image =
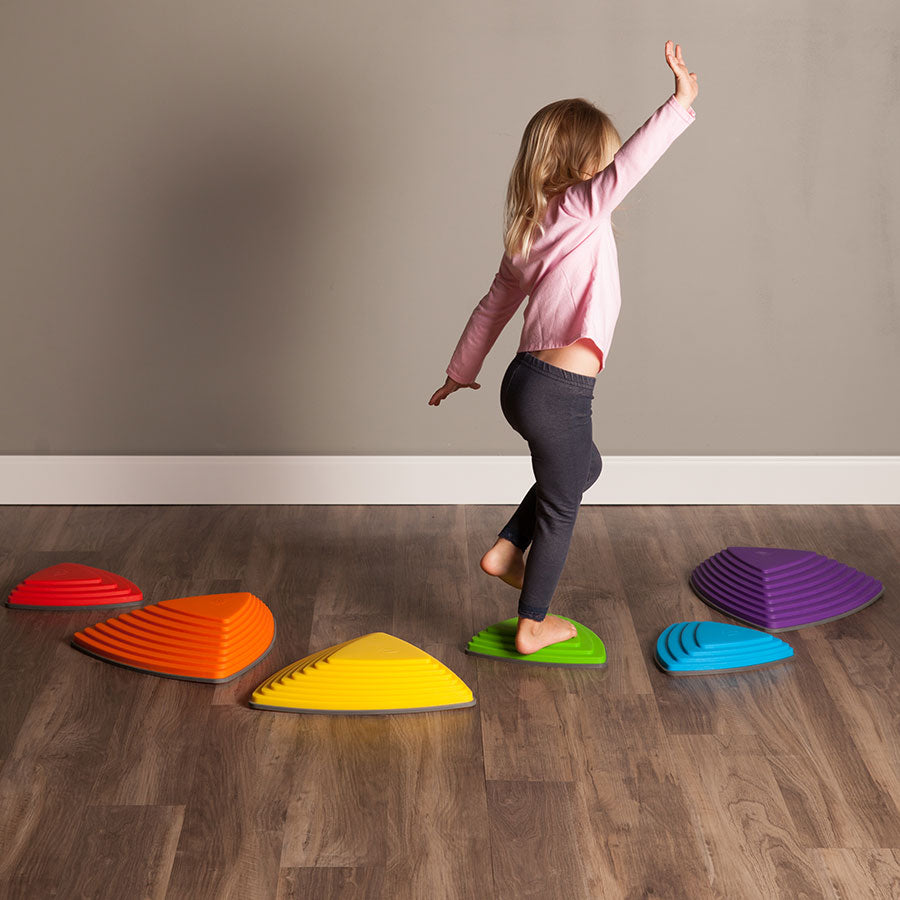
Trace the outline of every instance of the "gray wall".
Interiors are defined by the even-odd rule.
[[[517,345],[522,313],[509,324],[482,369],[480,392],[462,391],[437,408],[427,406],[470,311],[485,292],[499,261],[506,180],[526,121],[541,105],[564,96],[586,96],[608,111],[625,139],[675,88],[662,52],[665,39],[680,41],[700,84],[696,118],[617,212],[623,305],[607,369],[598,380],[594,409],[596,442],[608,454],[892,454],[900,452],[898,262],[900,7],[892,0],[853,4],[764,0],[738,8],[720,2],[467,0],[452,3],[292,2],[18,2],[0,8],[2,115],[0,280],[5,346],[0,362],[0,453],[431,454],[523,453],[526,447],[500,416],[499,379]]]

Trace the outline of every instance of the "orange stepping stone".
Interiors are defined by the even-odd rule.
[[[256,597],[247,592],[193,596],[167,600],[120,615],[75,633],[72,640],[73,646],[102,660],[151,674],[194,681],[221,683],[232,680],[258,663],[270,650],[275,638],[275,620],[269,608]]]
[[[67,610],[83,608],[134,606],[143,602],[143,594],[134,583],[118,575],[98,568],[75,563],[61,563],[42,570],[28,577],[12,591],[6,603],[6,607],[35,610]]]

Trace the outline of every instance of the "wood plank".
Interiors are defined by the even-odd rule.
[[[185,808],[184,820],[169,883],[170,897],[219,898],[267,897],[276,895],[286,811],[291,798],[290,790],[300,751],[296,722],[288,716],[236,707],[212,707],[209,716],[193,782],[191,801]]]
[[[842,723],[866,777],[873,785],[864,805],[860,803],[871,839],[863,846],[900,847],[900,753],[896,740],[900,730],[900,681],[896,656],[883,641],[844,639],[829,642],[820,632],[804,635],[805,643],[825,687],[840,715]]]
[[[820,895],[819,880],[803,847],[795,840],[790,816],[758,741],[750,735],[727,738],[711,735],[673,735],[670,742],[672,757],[678,769],[690,812],[689,822],[697,840],[707,848],[711,887],[718,897],[799,897]]]
[[[381,900],[385,895],[383,890],[384,870],[379,867],[334,867],[320,868],[311,867],[307,868],[285,868],[281,869],[276,900],[309,900],[309,898],[327,898],[327,900]],[[399,899],[403,895],[393,895]]]
[[[53,667],[59,648],[68,645],[72,632],[96,621],[96,614],[83,613],[47,612],[2,608],[0,612],[0,685],[4,687],[3,712],[0,716],[0,756],[9,755],[32,706],[45,687],[47,673]],[[40,570],[40,566],[26,573]]]
[[[811,857],[827,897],[836,900],[881,900],[900,896],[900,849],[856,850],[844,848],[823,848],[811,851]]]
[[[480,743],[480,719],[476,708],[445,712],[394,717],[390,720],[392,752],[390,791],[396,802],[384,805],[389,838],[384,897],[465,897],[494,896],[494,887],[483,758],[477,749]]]
[[[118,897],[165,898],[185,810],[180,806],[88,806],[79,822],[78,837],[71,851],[71,860],[91,860],[91,865],[75,866],[60,885],[62,893],[75,897]]]
[[[214,688],[210,685],[135,673],[132,700],[114,712],[114,723],[103,762],[97,766],[90,798],[92,803],[100,805],[158,805],[164,807],[188,804],[192,795],[194,773],[206,739],[206,726]]]
[[[57,553],[66,533],[68,519],[74,507],[68,506],[42,506],[9,505],[0,507],[0,546],[3,550],[2,558],[6,560],[10,554],[15,554],[16,559],[31,553],[46,551]]]
[[[69,868],[70,851],[76,836],[71,822],[79,820],[85,807],[84,792],[72,791],[62,800],[65,784],[55,776],[51,765],[31,756],[7,759],[0,774],[0,839],[3,849],[0,859],[0,894],[4,894],[4,885],[15,896],[52,896],[61,877]]]
[[[487,797],[494,876],[494,898],[540,898],[544,900],[570,900],[574,897],[591,897],[591,883],[583,863],[578,832],[586,823],[584,806],[573,784],[547,781],[487,781]]]
[[[298,764],[286,794],[288,800],[280,865],[285,868],[331,867],[344,868],[386,868],[389,840],[387,824],[396,807],[397,797],[392,781],[394,751],[390,718],[382,716],[337,716],[272,713],[292,723],[298,737],[296,751]]]
[[[805,743],[804,751],[793,754],[797,759],[807,759],[806,765],[799,768],[791,782],[795,789],[801,772],[808,783],[817,785],[817,790],[825,802],[836,846],[862,848],[894,845],[899,821],[895,805],[883,791],[848,729],[848,722],[825,686],[828,668],[821,655],[817,658],[811,654],[808,639],[794,640],[796,657],[792,681],[795,714],[784,719],[785,729],[793,717]],[[771,729],[765,729],[761,738],[767,744],[767,755],[778,753],[778,743]],[[775,709],[779,698],[773,695],[769,706]]]
[[[228,572],[214,571],[207,560],[223,534],[220,523],[230,506],[180,505],[176,506],[113,507],[86,507],[78,509],[95,511],[92,517],[82,512],[84,519],[78,526],[87,533],[94,531],[104,534],[104,548],[114,541],[119,548],[122,574],[134,581],[146,592],[149,603],[167,599],[166,592],[155,592],[155,582],[162,577],[185,580],[198,579],[205,583],[207,578],[240,577],[244,553],[240,551],[237,562]],[[233,507],[244,515],[259,507]]]
[[[104,761],[116,718],[109,713],[133,702],[136,691],[132,673],[91,659],[64,645],[56,645],[48,671],[21,727],[0,776],[0,834],[5,850],[0,856],[0,879],[19,877],[42,879],[65,871],[68,854],[75,837],[70,822],[77,821],[89,799],[97,773]]]
[[[593,896],[649,897],[654,896],[701,897],[709,893],[703,849],[685,824],[689,819],[689,810],[677,769],[668,751],[668,739],[652,697],[645,695],[604,697],[600,688],[587,686],[584,692],[569,695],[575,725],[569,734],[569,746],[576,774],[576,790],[583,799],[588,827],[583,829],[583,861]]]
[[[483,658],[478,660],[478,701],[482,723],[485,776],[489,781],[511,780],[526,781],[571,782],[574,778],[573,763],[568,749],[567,730],[570,726],[567,696],[578,676],[559,668],[541,667]]]

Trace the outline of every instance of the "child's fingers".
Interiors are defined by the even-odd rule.
[[[429,402],[430,405],[439,405],[440,402],[445,399],[456,390],[456,387],[449,385],[444,385],[435,392]]]
[[[667,44],[666,55],[666,61],[673,72],[678,73],[683,64],[678,59],[675,53]]]
[[[680,44],[674,44],[674,50],[672,41],[666,41],[666,55],[667,61],[673,70],[682,69],[686,69],[686,65],[684,61]]]
[[[440,388],[434,393],[429,401],[429,405],[438,405],[443,400],[447,398],[450,394],[463,387],[471,388],[476,390],[480,389],[481,385],[475,382],[468,384],[462,384],[455,382],[448,378],[446,384]]]

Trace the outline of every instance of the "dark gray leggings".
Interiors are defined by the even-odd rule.
[[[591,408],[595,378],[571,372],[552,365],[526,352],[519,352],[509,365],[502,380],[500,396],[503,414],[511,426],[528,442],[535,482],[499,536],[507,539],[524,551],[531,545],[518,606],[518,616],[539,621],[544,619],[565,563],[576,518],[583,494],[599,477],[602,467],[601,456],[592,439]]]

